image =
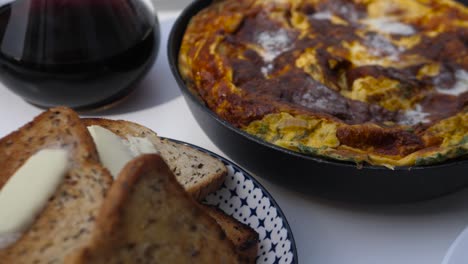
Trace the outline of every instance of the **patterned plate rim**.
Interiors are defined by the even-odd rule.
[[[291,243],[291,250],[293,253],[293,259],[292,264],[298,264],[298,258],[296,245],[293,233],[291,228],[285,215],[280,207],[271,194],[267,191],[265,187],[258,182],[252,175],[235,163],[211,151],[193,144],[178,140],[164,137],[160,137],[165,139],[181,144],[192,147],[198,150],[208,154],[220,160],[224,163],[231,165],[235,169],[241,172],[248,178],[252,181],[255,187],[259,188],[270,201],[271,203],[276,209],[279,215],[283,221],[284,226],[288,232],[287,239],[289,239]]]

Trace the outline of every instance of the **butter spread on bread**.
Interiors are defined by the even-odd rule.
[[[2,247],[2,236],[11,237],[21,233],[31,225],[35,218],[42,210],[48,200],[54,193],[57,187],[62,181],[65,174],[69,166],[67,151],[62,149],[45,149],[36,153],[27,160],[15,173],[7,182],[0,191],[0,247]]]
[[[91,126],[87,128],[93,139],[97,149],[99,157],[102,163],[110,172],[115,179],[120,171],[124,167],[127,162],[133,159],[133,155],[127,146],[122,142],[121,138],[115,135],[115,134],[108,130],[99,126]]]
[[[101,161],[106,168],[108,168],[114,178],[115,179],[127,162],[142,154],[156,154],[158,152],[150,141],[146,138],[134,137],[130,137],[125,140],[107,129],[97,125],[87,127],[94,141]]]
[[[69,165],[63,178],[55,189],[53,194],[28,228],[24,230],[17,241],[0,250],[0,264],[45,263],[64,263],[65,257],[88,242],[95,225],[97,214],[112,181],[112,177],[107,169],[103,168],[99,161],[97,152],[92,139],[79,117],[73,110],[63,107],[55,107],[37,116],[34,120],[8,135],[0,139],[0,189],[4,188],[18,169],[34,154],[44,149],[62,149],[67,151]],[[21,188],[27,191],[28,185],[38,188],[33,182],[37,174],[30,174],[28,183]],[[16,199],[9,207],[17,206]]]
[[[50,188],[50,195],[36,200],[45,200],[44,204],[33,216],[31,222],[18,232],[0,232],[0,240],[5,246],[0,248],[0,263],[65,263],[70,264],[102,262],[87,254],[97,253],[102,257],[118,261],[139,262],[139,257],[147,257],[147,243],[132,245],[136,251],[114,257],[115,253],[105,250],[119,248],[114,239],[116,235],[122,238],[123,245],[130,245],[136,237],[143,236],[145,242],[160,241],[175,243],[170,249],[173,255],[167,258],[165,250],[150,251],[161,255],[148,258],[153,261],[177,259],[200,263],[245,263],[255,259],[256,251],[239,250],[239,245],[245,245],[244,241],[251,241],[248,230],[230,232],[240,224],[234,219],[221,215],[213,221],[206,210],[192,199],[201,199],[209,192],[220,186],[226,170],[221,161],[182,143],[176,143],[157,137],[155,133],[145,127],[129,122],[98,119],[82,120],[70,108],[58,107],[45,112],[23,127],[0,140],[0,199],[10,192],[20,196],[6,199],[3,205],[0,200],[0,227],[4,223],[4,215],[10,216],[9,210],[17,210],[23,208],[17,200],[21,195],[28,194],[30,188],[46,191]],[[130,159],[145,153],[161,152],[161,157],[154,155],[145,155],[123,164],[138,171],[119,169],[120,176],[113,181],[108,169],[101,165],[97,149],[90,130],[86,126],[103,125],[95,135],[107,131],[116,141],[104,144],[104,148],[114,149],[116,145],[125,151]],[[170,236],[164,238],[161,232],[157,232],[156,237],[149,236],[137,222],[149,220],[143,215],[166,217],[167,210],[159,210],[152,199],[164,198],[159,194],[167,188],[171,189],[169,196],[165,196],[164,203],[175,202],[178,206],[170,206],[174,212],[168,222],[175,223],[184,215],[193,220],[189,230],[176,230],[179,236],[168,230],[175,226],[168,225],[164,228]],[[37,174],[39,170],[50,170],[49,162],[64,170],[60,178],[54,171],[43,173],[55,178],[56,182],[49,184]],[[119,216],[102,212],[113,212],[112,208],[126,208],[133,213],[123,213]],[[26,170],[24,178],[16,191],[8,191],[21,177],[21,170]],[[64,151],[64,157],[55,159],[46,153],[50,151]],[[151,209],[146,210],[144,201],[135,203],[132,198],[150,200]],[[122,223],[123,218],[130,220],[129,226],[123,225],[115,229],[114,221]],[[179,183],[189,192],[181,196]],[[187,206],[191,208],[186,214],[177,209]],[[101,237],[103,227],[113,231]],[[201,249],[185,251],[185,245]],[[143,176],[137,171],[156,172]],[[148,165],[136,164],[142,161],[146,159]],[[158,186],[147,183],[157,180]],[[139,190],[135,193],[127,193],[130,189]],[[191,227],[200,226],[200,232]],[[106,191],[112,185],[113,191]],[[187,239],[183,239],[183,234],[188,235]],[[150,189],[141,187],[152,185]],[[138,212],[144,217],[137,217]],[[155,194],[148,197],[149,192]]]
[[[159,137],[155,132],[148,128],[132,122],[121,120],[112,120],[100,118],[86,118],[81,121],[87,126],[99,126],[111,131],[125,141],[131,141],[131,138],[143,138],[149,140],[164,160],[175,175],[177,180],[184,188],[189,193],[197,200],[201,201],[208,194],[219,189],[224,180],[227,170],[223,163],[219,160],[205,153],[183,143],[178,143]]]

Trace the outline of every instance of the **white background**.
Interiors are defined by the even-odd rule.
[[[292,228],[297,245],[300,263],[329,264],[440,264],[447,250],[453,241],[468,223],[468,189],[434,200],[411,204],[401,205],[371,206],[332,202],[315,197],[308,197],[293,192],[257,177],[277,201],[287,217]],[[161,1],[155,0],[162,27],[162,41],[158,59],[150,72],[131,96],[119,106],[108,111],[94,114],[96,116],[131,120],[147,126],[163,136],[190,142],[225,156],[206,136],[195,121],[183,99],[168,67],[166,55],[167,35],[178,11],[190,1]],[[0,136],[3,136],[29,121],[42,110],[26,103],[0,84]]]

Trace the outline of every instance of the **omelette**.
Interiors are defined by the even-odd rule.
[[[450,0],[222,0],[213,2],[191,19],[182,40],[178,63],[179,71],[190,90],[201,98],[207,107],[234,126],[275,145],[312,156],[388,167],[438,164],[449,159],[466,159],[468,155],[468,7]]]

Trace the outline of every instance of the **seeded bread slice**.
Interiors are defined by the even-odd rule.
[[[146,154],[138,157],[127,164],[121,172],[108,193],[107,199],[103,203],[97,219],[97,227],[94,231],[91,243],[71,256],[68,263],[78,264],[147,263],[238,263],[238,257],[231,241],[227,239],[221,228],[217,224],[181,186],[177,181],[169,168],[160,156],[156,154]]]
[[[69,151],[70,168],[53,196],[29,229],[23,233],[20,239],[6,248],[0,250],[0,263],[62,263],[66,255],[81,247],[88,242],[95,223],[96,216],[103,201],[107,190],[111,184],[112,178],[106,169],[100,165],[94,144],[86,128],[82,123],[78,115],[70,109],[62,107],[57,107],[49,110],[38,116],[31,122],[0,140],[0,190],[18,168],[32,155],[41,149],[52,148],[61,148]]]
[[[247,225],[240,222],[234,218],[230,216],[225,213],[220,209],[214,206],[202,205],[205,212],[206,212],[218,223],[225,233],[228,238],[232,241],[235,247],[236,251],[242,260],[243,263],[255,263],[258,251],[259,236],[257,232]]]
[[[158,137],[156,133],[145,127],[132,122],[121,120],[114,120],[95,118],[89,118],[87,119],[82,119],[85,126],[97,125],[108,129],[122,138],[126,138],[131,136],[136,137],[144,137],[149,139],[153,144],[175,175],[177,179],[187,192],[191,194],[196,200],[203,200],[207,194],[219,189],[224,180],[227,170],[223,163],[207,154],[185,145],[177,143]]]

